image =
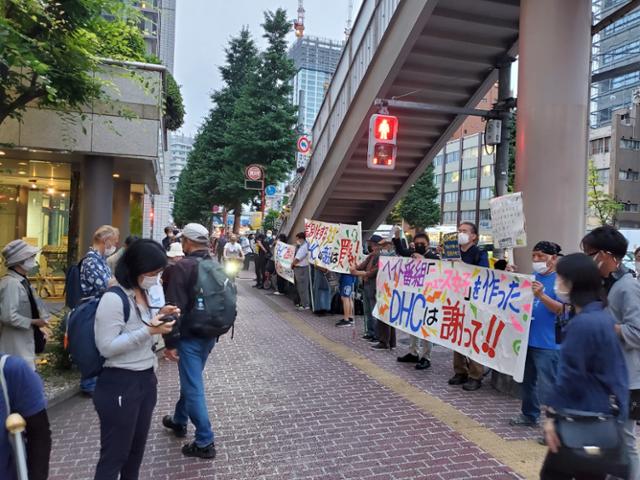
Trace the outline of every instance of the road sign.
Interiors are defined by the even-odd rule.
[[[245,176],[248,180],[255,181],[260,181],[262,178],[262,169],[260,165],[253,164],[248,166],[247,166],[245,170]]]
[[[272,196],[276,195],[277,191],[277,189],[275,185],[268,185],[265,190],[265,194],[268,196]]]
[[[311,148],[311,143],[308,137],[303,135],[304,136],[300,136],[297,142],[297,147],[299,152],[303,154],[305,154],[309,152]]]

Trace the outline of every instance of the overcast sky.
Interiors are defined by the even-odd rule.
[[[264,10],[274,10],[280,7],[285,8],[289,17],[293,20],[297,15],[297,0],[177,0],[175,67],[175,76],[182,89],[187,115],[181,132],[188,135],[194,135],[211,106],[210,95],[212,91],[221,87],[221,83],[217,67],[224,62],[224,49],[230,38],[238,34],[244,24],[248,26],[260,49],[265,45],[261,35]],[[343,40],[347,16],[348,0],[305,0],[305,34],[339,40]],[[355,0],[354,18],[362,0]],[[290,41],[294,41],[295,35],[291,34]]]

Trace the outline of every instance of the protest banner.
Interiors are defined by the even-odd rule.
[[[460,262],[454,262],[394,257],[381,257],[377,279],[377,300],[374,316],[385,323],[410,334],[456,351],[488,367],[513,376],[516,381],[522,382],[524,371],[533,301],[532,277],[478,267]]]
[[[442,235],[443,251],[442,258],[446,260],[456,260],[461,258],[460,247],[458,241],[458,232],[453,232],[451,233],[447,233]]]
[[[523,201],[521,192],[515,193],[494,198],[490,200],[491,221],[493,242],[496,247],[501,249],[523,247],[527,246],[527,239],[525,229],[525,220],[523,208]]]
[[[277,241],[275,245],[275,266],[277,274],[289,282],[293,284],[295,283],[294,278],[294,274],[292,264],[295,254],[295,246],[279,241]]]
[[[355,266],[358,261],[362,247],[362,236],[360,224],[356,225],[326,223],[318,221],[305,219],[305,226],[306,239],[309,244],[309,259],[311,264],[338,273],[350,273],[350,268]]]

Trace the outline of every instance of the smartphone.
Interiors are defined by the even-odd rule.
[[[177,315],[173,314],[169,314],[171,315],[165,315],[159,318],[159,321],[162,323],[169,323],[175,321],[179,320],[178,319]]]

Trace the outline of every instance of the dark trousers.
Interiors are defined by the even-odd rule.
[[[265,272],[266,264],[266,258],[259,255],[255,257],[255,264],[256,282],[258,286],[262,286],[264,281]]]
[[[566,465],[562,465],[562,463],[555,454],[548,452],[542,467],[540,475],[541,480],[604,480],[608,477],[605,475],[571,474],[565,473]]]
[[[157,380],[153,369],[142,371],[136,371],[114,368],[105,368],[98,378],[93,400],[100,422],[101,441],[100,456],[95,475],[95,480],[137,480],[144,453],[153,411],[157,401]]]
[[[278,275],[277,278],[277,291],[282,294],[286,294],[287,280],[286,280]]]
[[[243,269],[244,271],[248,271],[249,269],[251,260],[254,258],[254,254],[252,253],[248,253],[247,255],[246,253],[243,263]]]
[[[383,344],[388,348],[396,348],[396,333],[394,328],[387,324],[383,322],[378,320],[376,325],[377,335],[379,342]]]

